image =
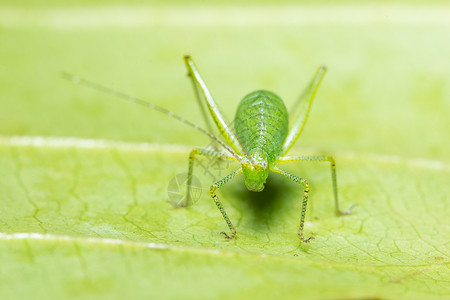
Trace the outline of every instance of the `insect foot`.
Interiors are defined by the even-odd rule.
[[[226,240],[234,240],[236,236],[236,233],[234,233],[230,235],[226,234],[227,233],[223,231],[220,233],[224,235]]]
[[[314,239],[314,237],[312,236],[306,239],[302,236],[304,235],[299,235],[300,240],[304,243],[306,244],[310,242],[310,240]]]
[[[338,210],[337,213],[338,216],[348,215],[352,213],[354,207],[358,205],[356,204],[352,204],[350,208],[349,209],[344,211]]]

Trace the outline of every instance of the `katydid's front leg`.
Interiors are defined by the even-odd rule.
[[[188,175],[188,177],[186,189],[186,201],[185,201],[174,206],[179,207],[184,207],[190,205],[191,199],[191,194],[192,180],[193,172],[194,168],[195,158],[196,155],[200,155],[219,158],[222,159],[227,159],[235,161],[237,161],[234,157],[225,155],[225,154],[207,149],[195,148],[196,149],[192,150],[189,156]]]
[[[332,156],[294,156],[290,157],[282,157],[277,160],[277,163],[299,162],[308,161],[315,161],[319,162],[326,161],[330,163],[331,175],[333,189],[335,206],[335,214],[338,216],[347,215],[351,213],[352,209],[355,205],[352,205],[349,209],[345,211],[341,211],[339,207],[338,193],[337,184],[335,160]]]
[[[242,172],[242,168],[239,168],[239,169],[232,173],[228,175],[214,184],[210,187],[210,194],[221,213],[229,228],[231,232],[231,235],[229,235],[225,232],[221,232],[221,234],[225,234],[224,235],[227,240],[231,240],[235,238],[236,236],[236,231],[229,218],[221,202],[218,198],[215,192],[216,190],[224,185],[231,179],[236,175]]]
[[[302,207],[298,235],[299,239],[304,243],[309,243],[311,239],[315,238],[312,236],[308,238],[303,237],[304,224],[306,212],[307,205],[308,201],[309,187],[307,180],[300,178],[276,167],[272,169],[276,172],[288,177],[290,179],[299,184],[303,185],[304,189],[304,194],[302,203]]]

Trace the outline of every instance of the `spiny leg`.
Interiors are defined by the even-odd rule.
[[[242,168],[239,168],[239,169],[232,173],[228,175],[214,184],[210,187],[210,194],[221,213],[229,228],[231,232],[231,235],[226,234],[226,232],[221,232],[221,234],[225,234],[224,235],[227,240],[231,240],[235,238],[236,234],[236,231],[229,218],[221,202],[218,198],[215,192],[217,189],[224,185],[231,179],[236,175],[242,172]]]
[[[331,156],[293,156],[291,157],[285,157],[277,159],[277,163],[299,162],[306,161],[320,161],[318,162],[326,161],[330,162],[331,176],[334,196],[335,208],[335,212],[337,216],[351,214],[352,208],[356,205],[352,205],[349,209],[345,211],[341,211],[339,207],[338,192],[337,185],[336,168],[335,159]]]
[[[241,153],[240,144],[235,134],[232,130],[228,125],[220,111],[211,94],[196,67],[192,59],[189,55],[185,55],[184,59],[189,75],[193,81],[194,86],[198,87],[197,92],[200,91],[205,101],[206,106],[207,106],[217,128],[226,142],[237,154]],[[201,100],[198,97],[197,100]]]
[[[188,177],[186,189],[186,201],[175,205],[177,207],[184,207],[189,205],[191,201],[191,192],[193,172],[194,167],[195,157],[196,155],[200,155],[219,158],[222,159],[227,159],[235,161],[238,161],[234,157],[225,155],[226,154],[206,149],[196,148],[191,151],[191,152],[189,156],[188,175]]]
[[[276,167],[274,167],[273,170],[285,176],[297,183],[303,185],[304,189],[304,195],[302,205],[301,215],[298,236],[303,243],[309,243],[311,239],[315,238],[312,236],[306,239],[303,235],[305,217],[308,200],[309,188],[308,182],[304,179],[291,174],[287,172]]]
[[[215,134],[216,132],[212,126],[210,120],[207,115],[206,112],[205,108],[204,99],[202,99],[202,94],[199,90],[199,88],[195,79],[192,73],[189,68],[188,71],[188,76],[191,80],[195,96],[195,97],[200,108],[200,110],[205,122],[207,130],[211,133]]]
[[[283,145],[282,155],[285,155],[294,144],[300,135],[307,121],[311,106],[315,96],[326,72],[326,67],[321,65],[318,69],[315,75],[310,83],[300,97],[293,108],[294,112],[293,113],[294,115],[290,117],[294,122],[293,126],[291,127]]]

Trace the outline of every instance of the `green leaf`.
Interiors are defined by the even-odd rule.
[[[295,6],[211,7],[142,7],[46,8],[23,9],[0,6],[0,61],[0,105],[0,299],[107,299],[116,298],[201,299],[205,298],[262,299],[442,299],[450,296],[449,255],[449,182],[450,74],[450,41],[443,38],[450,29],[450,7],[379,6],[376,13],[370,5],[355,7]],[[229,242],[219,233],[227,228],[208,192],[209,185],[221,174],[210,165],[195,167],[202,189],[201,198],[188,208],[174,208],[167,201],[169,180],[186,171],[190,145],[206,146],[210,141],[176,121],[59,79],[59,71],[69,71],[169,108],[194,121],[200,118],[181,58],[190,52],[221,107],[231,120],[239,100],[247,92],[261,87],[278,92],[290,107],[319,64],[327,64],[330,70],[321,87],[304,132],[291,154],[334,153],[337,162],[338,182],[342,208],[358,204],[350,216],[334,217],[328,164],[292,164],[287,169],[309,180],[311,191],[304,234],[316,236],[310,244],[300,244],[297,235],[302,189],[282,176],[272,175],[263,193],[247,192],[240,176],[219,190],[219,195],[238,232],[237,240]]]

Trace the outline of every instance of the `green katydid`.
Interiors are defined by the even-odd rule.
[[[303,243],[308,243],[313,237],[304,238],[303,233],[306,209],[308,201],[309,187],[307,180],[289,173],[279,168],[279,164],[291,162],[314,161],[330,162],[335,210],[336,215],[348,215],[352,210],[343,211],[339,210],[335,161],[332,156],[290,156],[286,155],[295,143],[304,128],[310,111],[311,105],[326,71],[324,66],[319,67],[314,77],[294,106],[298,116],[289,130],[288,112],[282,100],[274,93],[260,89],[247,95],[240,101],[234,120],[234,130],[226,123],[224,118],[190,56],[185,56],[184,60],[188,70],[188,74],[192,81],[196,97],[207,125],[208,131],[164,108],[114,90],[70,74],[64,73],[64,77],[82,85],[92,88],[161,112],[186,124],[201,132],[216,142],[229,153],[225,154],[214,150],[195,148],[189,155],[187,194],[186,201],[178,206],[185,206],[189,204],[191,193],[190,189],[194,166],[195,155],[211,156],[236,161],[242,165],[237,170],[211,185],[210,194],[227,224],[231,234],[222,233],[228,241],[236,238],[236,231],[221,202],[217,196],[216,191],[238,174],[243,173],[246,187],[251,191],[262,192],[270,170],[283,175],[296,183],[302,185],[304,189],[298,236]],[[204,107],[205,104],[223,140],[219,139],[211,133],[212,127],[207,117]]]

